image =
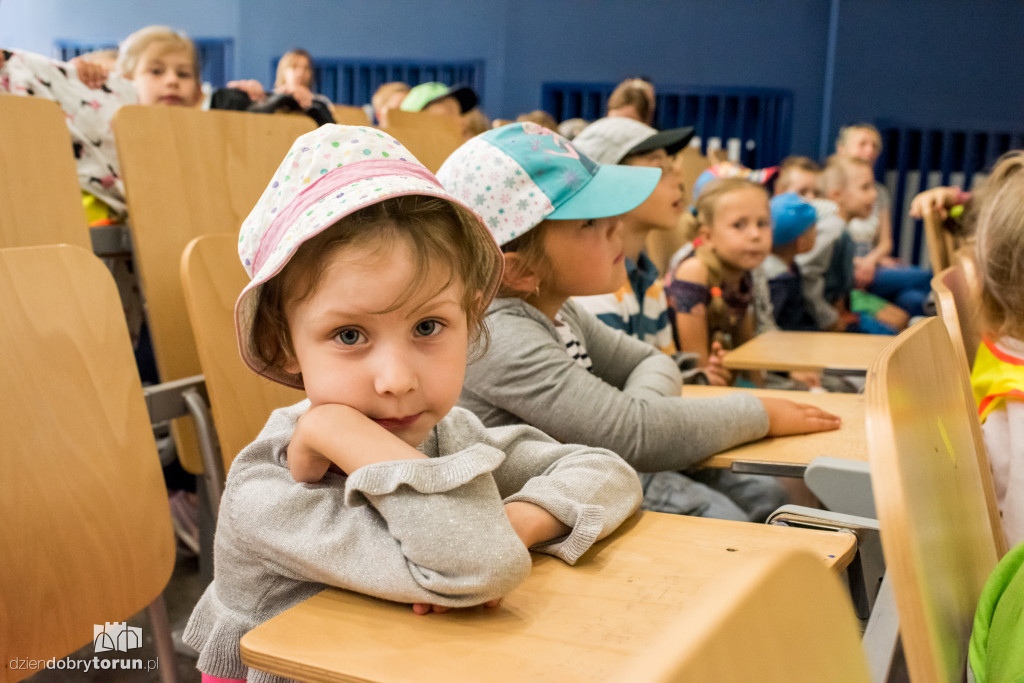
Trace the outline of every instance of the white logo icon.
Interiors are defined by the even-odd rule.
[[[142,629],[138,627],[128,627],[126,622],[114,623],[107,622],[103,625],[94,625],[94,640],[95,652],[118,651],[124,652],[142,647]]]

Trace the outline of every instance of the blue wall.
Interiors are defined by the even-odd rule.
[[[841,4],[837,56],[834,130],[842,124],[879,118],[894,119],[924,126],[976,125],[982,128],[1004,125],[1016,130],[1024,129],[1024,66],[1019,47],[1024,31],[1024,3],[1018,1],[914,0],[843,0]]]
[[[270,59],[297,45],[319,56],[361,58],[483,59],[486,63],[485,110],[492,116],[511,117],[539,106],[543,81],[616,81],[628,75],[645,74],[662,83],[786,88],[794,93],[793,151],[817,155],[821,128],[834,133],[840,123],[885,118],[931,125],[954,125],[965,120],[978,125],[1006,125],[1021,121],[1024,110],[1024,63],[1013,50],[1024,30],[1024,5],[1018,0],[839,0],[839,26],[830,121],[822,121],[830,1],[826,0],[431,0],[179,0],[174,2],[118,0],[0,0],[0,44],[51,54],[54,39],[115,40],[148,23],[167,23],[198,37],[232,37],[235,41],[235,75],[270,81]]]

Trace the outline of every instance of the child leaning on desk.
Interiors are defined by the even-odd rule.
[[[482,134],[457,148],[437,173],[445,188],[479,212],[502,247],[506,266],[500,293],[485,315],[491,341],[486,353],[469,366],[460,402],[491,426],[528,423],[565,442],[578,442],[614,450],[644,475],[644,509],[743,520],[767,514],[765,501],[759,501],[756,512],[747,512],[726,496],[696,482],[679,472],[719,451],[770,434],[779,435],[838,428],[839,419],[814,407],[742,394],[704,401],[681,398],[682,378],[674,360],[651,345],[608,327],[570,298],[612,292],[627,282],[621,228],[616,216],[639,206],[658,184],[660,169],[597,164],[556,133],[532,123],[514,123]]]
[[[470,412],[456,407],[468,353],[481,338],[483,313],[497,289],[502,270],[501,253],[478,217],[445,192],[437,180],[394,139],[374,129],[328,125],[298,138],[242,228],[238,251],[251,280],[236,303],[236,326],[242,358],[251,369],[275,381],[306,390],[307,401],[274,412],[258,438],[237,456],[228,475],[215,538],[215,577],[192,614],[183,639],[201,653],[197,665],[206,677],[273,679],[241,663],[238,641],[248,630],[330,585],[412,605],[417,614],[497,602],[531,572],[530,548],[572,562],[636,510],[641,498],[639,481],[627,464],[609,450],[560,443],[526,425],[489,430]]]

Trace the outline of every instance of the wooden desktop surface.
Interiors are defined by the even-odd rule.
[[[693,385],[685,385],[682,392],[683,398],[710,398],[745,391],[759,397],[778,398],[814,405],[840,417],[843,423],[838,430],[775,438],[770,437],[743,444],[717,454],[699,463],[698,466],[727,468],[736,463],[761,463],[805,466],[820,455],[862,461],[867,461],[867,450],[865,420],[865,400],[863,394],[804,392]]]
[[[874,358],[894,339],[890,336],[846,333],[774,331],[758,335],[725,355],[724,363],[727,368],[738,370],[754,370],[763,369],[789,371],[819,371],[827,369],[865,372]]]
[[[257,627],[241,639],[242,660],[250,666],[284,676],[312,681],[599,681],[615,673],[616,668],[643,649],[678,615],[680,607],[700,595],[706,585],[737,564],[791,547],[807,549],[836,571],[844,569],[855,553],[855,538],[848,534],[642,512],[627,521],[616,532],[593,547],[572,567],[553,557],[534,553],[532,574],[495,609],[475,608],[425,616],[414,615],[409,605],[393,603],[337,589],[326,590]]]

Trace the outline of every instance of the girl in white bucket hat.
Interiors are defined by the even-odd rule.
[[[216,537],[216,575],[191,617],[183,639],[201,653],[197,665],[206,679],[274,680],[240,662],[239,639],[254,626],[330,585],[411,604],[418,614],[484,604],[494,606],[531,571],[530,549],[555,555],[570,564],[637,509],[641,496],[639,481],[627,464],[608,450],[560,444],[530,426],[489,431],[470,412],[456,407],[469,350],[479,337],[483,314],[497,289],[502,269],[501,252],[477,216],[448,194],[428,171],[395,139],[374,129],[329,125],[298,138],[240,231],[239,254],[251,279],[236,304],[236,326],[242,359],[257,373],[307,392],[307,401],[274,412],[260,435],[233,461],[222,502]]]

